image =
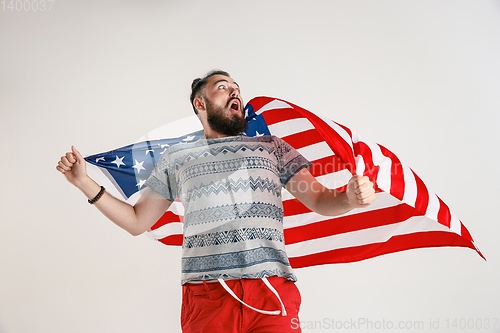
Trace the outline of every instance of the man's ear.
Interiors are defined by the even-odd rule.
[[[193,100],[193,103],[195,107],[198,111],[204,111],[206,110],[205,106],[205,102],[203,98],[204,97],[198,97]]]

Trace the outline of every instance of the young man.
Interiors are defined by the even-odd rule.
[[[147,188],[134,207],[122,202],[105,193],[104,189],[87,176],[84,159],[76,149],[62,157],[57,168],[71,183],[81,190],[98,209],[112,221],[133,235],[138,235],[149,230],[175,199],[180,198],[185,210],[183,235],[182,274],[183,297],[181,321],[183,332],[297,332],[297,321],[300,304],[300,295],[294,283],[296,278],[286,256],[283,232],[283,211],[281,199],[281,187],[285,188],[311,210],[324,215],[340,215],[354,208],[368,205],[375,199],[373,185],[367,177],[353,176],[349,182],[346,193],[325,188],[308,171],[310,163],[288,144],[275,136],[249,137],[241,135],[246,129],[244,106],[239,86],[225,71],[212,71],[203,78],[194,80],[192,86],[191,103],[203,126],[205,137],[199,141],[171,146],[162,156],[146,184]]]

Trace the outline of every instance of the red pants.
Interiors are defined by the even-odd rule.
[[[270,332],[274,333],[285,332],[301,332],[299,325],[298,314],[301,301],[301,296],[294,282],[274,276],[267,279],[278,292],[287,312],[287,316],[262,314],[246,307],[227,292],[219,282],[215,282],[200,284],[193,284],[187,283],[183,287],[181,318],[182,333],[240,333],[249,333]],[[255,308],[268,311],[281,310],[281,305],[278,299],[264,283],[261,279],[242,279],[225,281],[229,287],[242,301]]]

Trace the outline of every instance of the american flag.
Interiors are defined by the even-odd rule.
[[[292,267],[297,268],[326,264],[354,262],[390,253],[418,248],[449,246],[470,247],[483,257],[466,228],[443,201],[425,185],[419,177],[390,151],[381,145],[361,140],[359,136],[348,128],[283,100],[269,97],[255,97],[245,107],[248,124],[247,136],[276,135],[291,145],[312,163],[311,173],[325,186],[343,191],[353,174],[368,176],[375,185],[376,201],[366,208],[356,209],[337,217],[322,216],[311,211],[284,189],[282,194],[284,211],[284,232],[287,253]],[[169,145],[192,141],[203,136],[203,132],[199,131],[173,139],[145,141],[108,152],[86,157],[87,162],[96,166],[101,172],[94,175],[97,181],[113,187],[109,192],[129,203],[135,202],[157,160]],[[183,206],[177,200],[148,232],[148,236],[167,245],[182,246]]]

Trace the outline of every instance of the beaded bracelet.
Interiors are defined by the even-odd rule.
[[[88,203],[90,204],[94,204],[95,203],[102,197],[106,190],[105,190],[104,186],[100,186],[101,188],[101,190],[99,192],[92,200],[88,199]]]

